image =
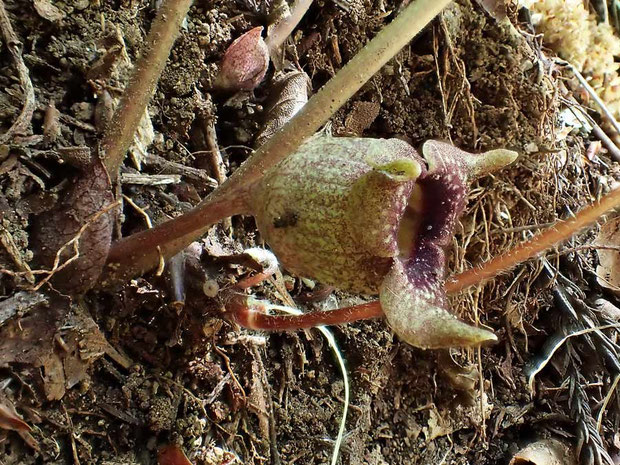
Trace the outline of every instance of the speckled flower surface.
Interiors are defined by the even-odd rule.
[[[471,179],[504,166],[514,160],[516,153],[505,150],[497,150],[479,154],[471,154],[446,143],[435,141],[427,141],[422,148],[424,157],[429,165],[425,175],[418,180],[421,192],[417,204],[419,223],[411,255],[398,257],[382,282],[380,292],[381,304],[391,327],[402,339],[417,347],[426,348],[437,348],[474,345],[497,340],[491,332],[465,324],[447,310],[446,295],[443,286],[446,270],[445,250],[451,241],[458,218],[462,213],[466,203],[468,192],[468,184]]]
[[[432,348],[473,345],[496,339],[492,333],[463,323],[447,310],[443,284],[445,276],[445,249],[450,242],[457,221],[465,206],[470,179],[510,163],[517,156],[514,152],[499,150],[478,154],[470,154],[443,142],[429,141],[423,145],[423,158],[406,142],[394,139],[341,138],[318,136],[307,142],[295,153],[268,172],[252,191],[248,201],[261,233],[288,270],[352,292],[378,294],[389,324],[402,339],[417,347]]]
[[[384,140],[353,138],[332,138],[318,136],[310,140],[295,153],[267,173],[249,199],[259,229],[282,263],[288,270],[303,276],[309,276],[342,289],[360,293],[375,294],[382,279],[392,265],[394,256],[399,253],[395,238],[401,218],[416,180],[423,168],[423,162],[415,150],[404,142],[396,139]]]

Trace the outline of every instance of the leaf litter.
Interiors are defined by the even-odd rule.
[[[203,295],[203,281],[188,271],[186,309],[181,316],[168,305],[168,287],[149,276],[135,280],[117,293],[91,292],[84,299],[89,312],[44,288],[28,310],[18,305],[1,327],[2,343],[16,345],[4,353],[3,371],[24,392],[14,404],[19,413],[27,400],[40,404],[47,418],[34,433],[43,445],[67,424],[65,416],[53,416],[60,402],[37,399],[38,390],[76,406],[66,410],[75,431],[102,432],[95,418],[100,419],[109,437],[86,433],[73,443],[82,461],[135,463],[138,453],[155,457],[157,445],[173,439],[196,461],[213,450],[212,438],[220,446],[240,452],[246,463],[263,463],[273,457],[259,432],[259,419],[239,406],[231,372],[245,389],[257,385],[250,347],[253,335],[217,323],[218,302]],[[452,253],[452,267],[459,270],[520,240],[525,228],[535,229],[589,200],[594,189],[619,174],[602,150],[584,165],[580,151],[588,136],[575,127],[560,140],[553,139],[558,103],[557,69],[545,59],[537,42],[499,25],[483,11],[465,0],[445,12],[444,23],[435,26],[438,47],[433,50],[431,30],[405,50],[331,120],[334,133],[401,137],[416,145],[427,138],[450,136],[458,146],[483,149],[509,145],[526,154],[517,169],[481,182],[473,192],[470,214],[464,219]],[[491,412],[479,412],[493,434],[480,441],[480,422],[463,421],[473,410],[462,409],[451,379],[433,376],[442,367],[440,358],[398,344],[379,321],[333,330],[351,371],[352,404],[342,456],[351,463],[431,463],[443,457],[475,463],[493,463],[510,459],[501,451],[527,434],[573,434],[571,428],[541,420],[540,412],[525,408],[530,401],[522,365],[543,343],[542,330],[554,330],[545,317],[550,310],[549,295],[534,286],[535,265],[527,265],[520,281],[504,276],[480,291],[456,297],[465,316],[476,315],[499,330],[506,344],[486,351],[481,365]],[[153,11],[145,3],[139,12],[79,1],[70,14],[66,4],[50,2],[67,15],[55,26],[31,8],[15,29],[20,38],[41,33],[42,37],[24,57],[42,103],[53,97],[60,115],[54,149],[85,144],[95,153],[95,117],[73,111],[73,104],[94,106],[105,99],[100,91],[94,99],[86,72],[101,58],[85,48],[82,36],[96,38],[121,29],[128,56],[135,57]],[[189,135],[196,119],[196,87],[205,94],[219,61],[234,38],[259,25],[251,15],[239,15],[237,4],[195,5],[166,71],[149,113],[155,133],[141,149],[166,161],[214,175],[207,165],[195,166],[198,156]],[[307,463],[318,457],[327,462],[335,425],[332,418],[340,415],[341,383],[331,363],[325,361],[321,342],[302,335],[269,335],[262,358],[272,389],[254,395],[272,396],[277,448],[282,459]],[[397,4],[355,5],[350,13],[331,3],[311,8],[292,42],[300,52],[299,60],[316,90],[374,34]],[[53,238],[52,228],[43,225],[51,216],[79,217],[82,225],[111,203],[107,197],[89,198],[90,189],[112,190],[99,172],[74,177],[54,210],[30,225],[27,214],[3,225],[13,238],[13,253],[36,272],[28,254],[34,250],[50,270],[59,249],[73,239],[81,228],[64,221],[57,223],[64,238]],[[264,100],[271,87],[264,84],[230,108],[215,96],[213,125],[224,162],[233,168],[247,155],[247,148],[266,119]],[[57,165],[48,147],[34,141],[18,148],[11,144],[2,181],[2,194],[11,201],[68,177],[66,165]],[[183,211],[182,190],[164,186],[123,186],[123,192],[158,222]],[[252,224],[235,218],[231,237],[217,226],[209,234],[209,247],[233,253],[261,243]],[[10,66],[2,70],[2,128],[11,127],[23,102]],[[567,411],[564,394],[553,367],[539,372],[539,399],[559,413]],[[202,253],[199,273],[225,287],[236,280],[240,270]],[[103,256],[113,222],[111,210],[100,215],[110,221],[92,229],[106,232],[100,245],[86,229],[79,239],[78,258]],[[75,283],[60,271],[51,284],[81,290],[97,281],[99,261],[81,262],[68,263],[84,273]],[[588,411],[575,406],[606,397],[595,384],[610,384],[601,370],[589,380],[576,377],[585,389],[570,401],[585,419]],[[115,99],[126,77],[127,67],[115,65],[97,76]],[[162,402],[172,406],[171,420],[163,431],[152,432],[143,420]],[[38,183],[22,169],[27,157],[42,163],[55,177]],[[123,236],[143,228],[143,217],[127,208]],[[502,366],[512,356],[512,385],[494,374],[493,366]],[[596,267],[595,258],[570,256],[565,267]],[[618,415],[611,401],[602,422],[604,434]],[[342,305],[360,298],[335,292],[328,302]],[[3,295],[10,296],[18,279],[3,274]],[[496,311],[509,306],[518,314],[504,325]],[[422,427],[435,435],[447,423],[449,433],[427,443]],[[287,276],[292,295],[306,290],[302,281]],[[178,409],[174,412],[174,382],[185,386]],[[228,363],[210,347],[211,337],[227,351]],[[13,258],[2,266],[17,273],[27,272]],[[269,300],[277,297],[268,283],[256,291]],[[161,165],[134,164],[147,174],[157,174]],[[45,240],[29,244],[27,231],[33,229]],[[181,345],[166,344],[177,327],[181,337]],[[102,334],[132,359],[106,347]],[[462,366],[472,365],[474,354],[460,353]],[[74,211],[65,199],[87,197]],[[70,188],[81,176],[89,180],[84,188]],[[210,190],[186,178],[201,196]],[[44,461],[52,461],[53,447],[43,447]],[[42,345],[22,352],[14,347],[28,348],[39,336]],[[113,411],[132,419],[132,431]],[[69,440],[62,447],[67,457],[73,457]],[[76,253],[70,252],[59,256],[59,266]],[[121,55],[118,48],[105,58],[105,62]],[[15,16],[15,2],[8,2],[10,15]],[[433,401],[437,410],[419,409]],[[579,337],[562,344],[572,349]],[[105,32],[94,18],[105,18]],[[203,370],[186,370],[192,361]],[[35,134],[42,114],[36,110]],[[107,410],[88,400],[95,396]],[[360,108],[370,115],[355,117]]]

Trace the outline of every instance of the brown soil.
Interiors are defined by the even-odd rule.
[[[11,403],[31,427],[32,444],[0,424],[0,464],[157,464],[157,449],[168,443],[179,443],[195,464],[329,463],[341,416],[344,391],[342,376],[325,340],[317,331],[265,335],[239,329],[218,318],[220,303],[203,295],[204,276],[225,288],[248,270],[218,257],[263,244],[251,218],[233,218],[231,231],[219,224],[207,235],[201,265],[188,278],[185,308],[174,307],[169,277],[149,274],[113,291],[92,291],[70,303],[58,296],[3,324],[0,343],[0,406]],[[517,244],[541,225],[575,212],[605,190],[619,171],[604,150],[592,160],[583,156],[590,136],[577,130],[562,135],[558,116],[566,91],[557,68],[541,56],[538,40],[517,32],[517,11],[508,12],[512,25],[500,23],[472,1],[462,0],[453,5],[367,84],[331,120],[333,134],[404,138],[415,146],[430,138],[446,139],[471,152],[505,146],[522,154],[515,166],[477,182],[453,245],[451,269],[461,271]],[[589,413],[605,395],[612,371],[596,343],[575,343],[538,376],[534,394],[528,390],[524,364],[539,355],[548,336],[569,326],[552,299],[553,286],[541,278],[542,262],[536,261],[451,300],[461,317],[486,324],[496,332],[501,343],[481,351],[453,351],[454,362],[445,353],[417,350],[397,341],[382,320],[332,328],[350,373],[352,397],[341,464],[507,463],[517,448],[540,437],[555,436],[577,443],[581,423],[593,419]],[[114,100],[118,99],[155,13],[151,1],[92,2],[51,2],[64,16],[53,21],[32,6],[51,3],[4,0],[35,89],[37,105],[30,134],[0,146],[0,232],[15,245],[0,247],[0,294],[8,297],[29,286],[19,262],[32,263],[32,217],[50,209],[62,195],[63,183],[81,168],[60,148],[82,146],[95,150]],[[268,24],[264,12],[252,1],[195,1],[148,110],[156,135],[149,153],[216,177],[206,141],[207,127],[214,123],[227,172],[233,171],[246,157],[259,130],[270,87],[270,73],[254,94],[224,95],[211,90],[219,59],[231,41],[254,26]],[[400,4],[380,1],[329,2],[320,0],[308,12],[286,50],[310,76],[314,91],[322,85],[392,18]],[[161,186],[122,185],[122,192],[158,223],[185,211],[214,189],[198,176],[182,175],[180,182]],[[580,299],[591,300],[603,292],[592,277],[597,255],[588,250],[549,259],[579,290],[570,291]],[[23,95],[6,43],[0,51],[0,134],[12,124],[21,110]],[[116,226],[115,238],[146,228],[143,215],[125,201],[123,223]],[[618,402],[609,405],[602,436],[608,451],[617,450]],[[323,302],[304,306],[326,309],[363,301],[360,297],[336,292]],[[44,136],[46,108],[53,101],[60,114],[56,137]],[[281,295],[270,282],[255,289],[257,295],[277,302]],[[166,168],[143,161],[140,171],[145,174],[171,174]],[[284,276],[293,296],[307,290],[299,278]],[[139,168],[128,158],[123,173],[137,174]],[[570,379],[585,387],[577,400]],[[592,239],[588,232],[576,244]]]

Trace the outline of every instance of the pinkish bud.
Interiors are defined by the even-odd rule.
[[[269,66],[269,55],[268,48],[261,35],[263,27],[256,27],[245,33],[235,40],[227,49],[220,65],[220,70],[215,82],[215,86],[219,88],[232,91],[243,90],[251,90],[257,87],[262,80]]]

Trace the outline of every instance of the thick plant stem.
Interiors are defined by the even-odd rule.
[[[244,198],[217,198],[210,202],[207,208],[196,208],[172,221],[161,224],[155,228],[146,230],[121,240],[114,244],[110,251],[100,284],[103,287],[114,285],[136,276],[139,271],[149,269],[157,265],[160,254],[167,259],[177,254],[198,237],[206,233],[210,226],[231,215],[246,213]],[[148,233],[157,229],[157,235]],[[145,268],[141,268],[146,263]]]
[[[274,25],[270,30],[269,36],[265,39],[269,52],[272,57],[277,50],[291,34],[295,28],[299,23],[311,5],[313,0],[296,0],[291,9],[291,14]]]
[[[520,263],[532,258],[556,244],[569,238],[583,228],[595,222],[604,214],[620,207],[620,189],[616,189],[604,197],[598,202],[583,209],[572,219],[558,223],[532,239],[521,244],[512,250],[476,267],[448,279],[445,286],[447,294],[454,294],[466,288],[483,282],[509,270]],[[297,316],[268,315],[247,307],[237,306],[232,306],[229,310],[233,319],[242,326],[257,330],[288,330],[305,329],[321,325],[343,324],[355,321],[383,317],[383,312],[378,300],[352,307],[347,307],[329,311],[311,312]]]
[[[159,226],[121,240],[112,246],[103,280],[111,284],[139,275],[157,265],[159,258],[158,247],[166,258],[174,255],[205,232],[213,224],[229,216],[240,213],[234,209],[226,210],[223,205],[240,207],[238,199],[243,197],[249,186],[262,177],[266,171],[295,151],[305,140],[311,136],[386,63],[436,16],[452,0],[418,0],[411,4],[395,19],[381,31],[344,67],[285,125],[250,157],[231,177],[192,211]]]
[[[104,134],[101,146],[103,152],[102,159],[112,181],[116,179],[119,168],[133,140],[135,132],[151,98],[183,21],[193,0],[165,0],[160,7],[157,16],[143,45],[141,55],[136,64],[128,85],[116,110]]]

